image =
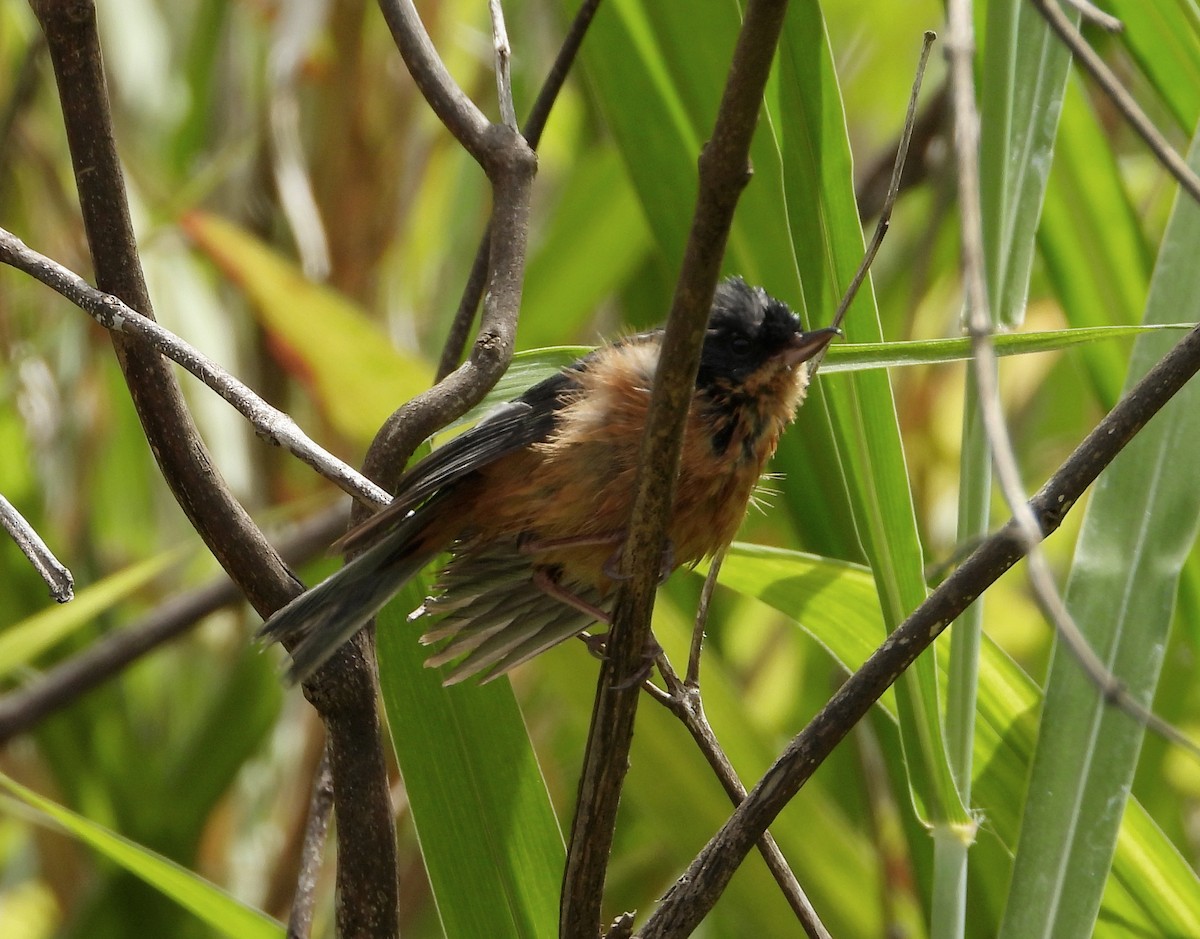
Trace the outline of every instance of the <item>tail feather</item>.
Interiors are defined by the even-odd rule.
[[[444,684],[451,685],[480,674],[480,683],[490,682],[544,651],[582,632],[595,621],[593,617],[552,597],[543,595],[542,601],[528,614],[520,629],[509,630],[492,635],[460,660],[444,679]]]
[[[458,553],[439,576],[432,595],[421,608],[422,616],[435,617],[421,638],[423,644],[439,644],[425,663],[431,667],[450,665],[442,680],[449,685],[480,674],[484,683],[502,675],[534,655],[581,632],[595,621],[595,617],[542,590],[534,581],[536,563],[532,557],[521,552],[517,543],[495,542]],[[604,609],[612,602],[591,587],[570,582],[564,588],[594,606]]]
[[[354,635],[414,576],[440,551],[442,546],[434,539],[423,537],[430,518],[419,511],[402,522],[379,542],[338,571],[279,610],[265,622],[258,635],[265,642],[279,641],[290,645],[291,662],[286,672],[287,681],[294,682],[306,680],[346,642]]]

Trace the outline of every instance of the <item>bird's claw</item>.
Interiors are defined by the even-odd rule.
[[[662,653],[663,649],[652,634],[647,638],[642,655],[642,664],[633,675],[611,686],[612,690],[625,690],[642,684],[649,679],[658,656]],[[579,638],[583,641],[590,654],[601,660],[607,660],[607,649],[608,633],[593,634],[584,632],[579,634]]]

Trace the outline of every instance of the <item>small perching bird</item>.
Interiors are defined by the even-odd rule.
[[[420,641],[440,644],[427,665],[454,664],[445,677],[447,685],[481,673],[486,682],[597,622],[607,622],[632,503],[640,447],[664,333],[657,329],[607,344],[533,387],[411,467],[401,480],[392,503],[344,537],[338,547],[362,552],[339,571],[274,614],[259,635],[291,644],[291,680],[306,679],[440,552],[451,552],[430,597],[409,619],[433,618]],[[737,531],[766,464],[807,390],[811,361],[839,332],[833,328],[804,332],[796,315],[783,303],[733,277],[717,288],[685,430],[663,574],[727,547]]]

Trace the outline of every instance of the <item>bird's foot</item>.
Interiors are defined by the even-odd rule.
[[[572,536],[556,538],[540,538],[527,532],[519,536],[517,542],[518,549],[521,553],[532,555],[564,549],[580,547],[600,546],[623,543],[625,539],[625,532],[602,533],[604,534]]]
[[[610,614],[562,586],[546,568],[536,568],[532,580],[534,585],[548,595],[571,607],[593,617],[596,622],[611,623]]]
[[[649,679],[656,661],[663,650],[652,633],[647,639],[642,652],[642,659],[638,670],[630,677],[612,686],[613,690],[622,690],[641,685]],[[607,649],[608,633],[593,634],[584,631],[579,636],[586,646],[590,654],[601,660],[607,659]]]

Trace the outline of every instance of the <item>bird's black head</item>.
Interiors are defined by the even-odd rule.
[[[776,363],[781,367],[794,365],[808,358],[826,344],[822,342],[810,350],[798,318],[783,302],[773,299],[761,288],[748,286],[741,278],[733,277],[719,284],[716,290],[700,361],[697,386],[703,389],[740,385],[770,363]]]

